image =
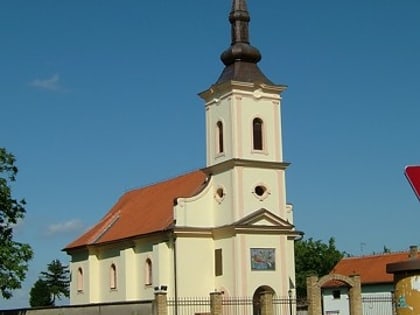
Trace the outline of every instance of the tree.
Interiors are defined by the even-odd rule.
[[[30,305],[31,307],[52,306],[53,302],[50,290],[47,283],[43,280],[42,279],[38,279],[33,286],[30,291]]]
[[[319,240],[315,241],[311,238],[305,240],[295,241],[295,258],[296,280],[296,292],[298,297],[306,297],[306,278],[312,275],[316,275],[320,277],[329,273],[336,264],[347,254],[338,250],[335,245],[335,239],[331,237],[328,242],[328,245]]]
[[[12,291],[21,288],[21,284],[25,278],[28,270],[28,262],[33,258],[33,251],[29,245],[14,241],[13,229],[18,222],[24,218],[25,212],[25,202],[23,199],[19,201],[12,197],[11,183],[15,181],[18,169],[15,165],[15,158],[12,154],[7,152],[5,148],[0,148],[0,292],[3,298],[8,299],[13,296]]]
[[[41,272],[41,278],[47,285],[52,298],[52,305],[55,305],[56,298],[61,299],[62,296],[69,297],[69,290],[70,278],[69,274],[70,274],[68,266],[63,265],[58,259],[54,259],[48,266],[46,272]]]

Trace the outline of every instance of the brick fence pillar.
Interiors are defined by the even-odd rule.
[[[159,292],[155,292],[154,309],[153,315],[168,315],[168,308],[167,297],[167,293],[165,292],[157,291]]]
[[[354,282],[354,285],[350,288],[349,292],[350,304],[350,315],[362,315],[362,304],[361,287],[360,276],[356,275],[352,276],[350,276]]]
[[[260,295],[261,315],[274,315],[273,298],[273,293],[269,291],[265,291]]]
[[[308,307],[308,315],[321,315],[322,313],[321,300],[321,290],[318,284],[318,277],[316,276],[309,276],[311,277],[307,277],[307,296],[309,304]]]
[[[222,304],[222,293],[220,292],[211,292],[210,295],[210,305],[211,315],[222,315],[223,311]]]

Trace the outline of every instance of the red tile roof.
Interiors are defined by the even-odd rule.
[[[397,253],[388,253],[377,255],[354,257],[346,257],[338,262],[331,272],[347,276],[356,275],[360,276],[362,284],[368,284],[391,283],[393,282],[393,274],[388,274],[386,271],[386,265],[390,263],[408,260],[408,252],[399,252]],[[331,286],[330,282],[325,286]]]
[[[74,241],[67,245],[64,249],[65,251],[90,245],[107,243],[140,236],[167,230],[171,228],[174,220],[173,208],[175,199],[179,197],[189,197],[193,196],[202,190],[206,182],[207,176],[201,169],[172,179],[138,189],[125,193],[104,217],[93,227]]]

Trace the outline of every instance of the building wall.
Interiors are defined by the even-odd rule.
[[[264,208],[277,215],[283,218],[286,216],[286,207],[284,181],[284,170],[262,169],[247,167],[237,167],[233,172],[232,176],[236,181],[233,190],[234,195],[238,197],[235,200],[235,221],[240,219],[262,208]],[[268,191],[262,196],[258,196],[255,191],[257,186],[264,186]]]
[[[234,158],[268,161],[282,161],[281,120],[279,119],[280,115],[280,96],[276,93],[267,93],[257,88],[240,89],[234,88],[230,91],[216,90],[213,95],[208,95],[206,106],[207,165],[213,165]],[[252,122],[254,118],[261,118],[264,123],[263,134],[264,132],[264,149],[258,152],[253,150],[252,139]],[[224,128],[224,153],[218,153],[217,121],[222,121]]]
[[[215,289],[214,272],[214,247],[212,239],[203,237],[178,237],[176,240],[176,255],[177,259],[176,268],[177,280],[177,293],[179,297],[201,297],[206,296]]]
[[[130,244],[120,244],[119,247],[111,247],[107,246],[93,249],[89,252],[85,251],[73,255],[70,267],[72,275],[72,280],[70,286],[70,304],[75,305],[94,303],[106,303],[120,301],[149,300],[154,298],[154,286],[163,284],[169,287],[170,278],[173,273],[171,268],[173,260],[172,249],[167,241],[156,239],[145,239],[136,241]],[[152,283],[147,283],[146,278],[146,262],[149,258],[152,263]],[[116,288],[111,288],[111,279],[110,269],[112,264],[116,266]],[[77,276],[79,267],[83,269],[83,289],[78,291],[78,285]]]
[[[241,263],[236,267],[240,266],[240,271],[238,276],[239,280],[238,296],[252,296],[259,287],[264,286],[269,286],[274,290],[276,297],[286,297],[289,286],[288,278],[294,278],[294,274],[290,274],[290,257],[286,245],[287,241],[285,236],[271,235],[253,235],[246,234],[242,235],[238,235],[237,240],[238,244],[237,255]],[[252,258],[251,250],[257,254],[261,250],[274,250],[274,264],[270,270],[252,268]]]
[[[369,297],[373,302],[363,302],[364,314],[381,314],[385,315],[387,314],[392,315],[392,302],[376,300],[377,297],[392,297],[393,285],[392,283],[389,284],[367,285],[362,285],[362,299]],[[331,314],[350,315],[349,308],[349,302],[348,289],[345,287],[338,287],[332,289],[330,288],[324,289],[322,295],[324,314]],[[333,292],[335,291],[340,291],[340,297],[334,297]]]

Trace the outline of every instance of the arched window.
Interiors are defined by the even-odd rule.
[[[110,289],[116,289],[117,287],[117,273],[116,266],[115,264],[111,264],[110,269]]]
[[[253,149],[256,150],[263,150],[263,121],[259,118],[255,118],[253,121]]]
[[[218,153],[223,153],[224,151],[224,140],[223,127],[223,123],[220,121],[218,121],[217,124],[217,133],[218,149]]]
[[[83,276],[83,270],[80,266],[78,269],[77,276],[77,291],[79,292],[83,291],[84,287]]]
[[[152,283],[153,278],[152,271],[152,263],[151,259],[147,258],[145,264],[145,285],[151,285]]]

